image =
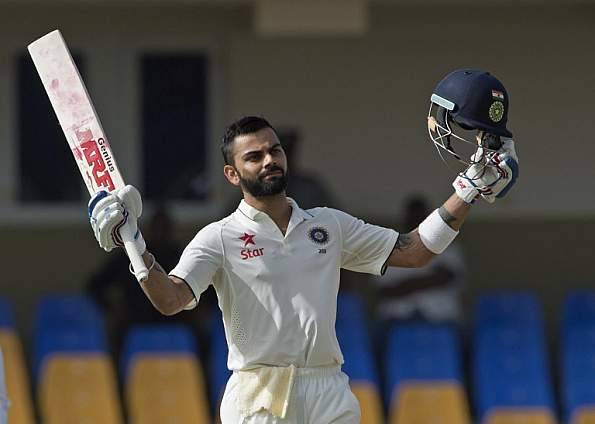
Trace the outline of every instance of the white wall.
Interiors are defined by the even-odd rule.
[[[15,143],[12,56],[32,40],[58,26],[72,46],[87,52],[94,99],[110,136],[121,166],[131,182],[137,182],[138,110],[134,63],[137,50],[146,48],[207,49],[213,58],[212,161],[220,166],[217,145],[224,124],[242,114],[265,114],[276,126],[295,125],[302,127],[306,142],[301,155],[305,167],[326,177],[347,209],[353,213],[387,219],[394,215],[403,196],[412,191],[427,191],[437,203],[449,193],[452,173],[440,162],[426,136],[425,123],[429,96],[435,83],[450,70],[460,67],[488,68],[504,82],[511,96],[510,127],[516,136],[522,164],[520,183],[500,207],[478,207],[473,217],[557,216],[568,217],[595,216],[595,197],[593,193],[595,145],[591,131],[591,101],[595,94],[595,61],[590,53],[595,36],[595,6],[542,7],[429,7],[374,5],[371,15],[371,32],[362,38],[291,38],[267,39],[253,35],[249,7],[182,7],[154,8],[0,6],[0,216],[12,205]]]

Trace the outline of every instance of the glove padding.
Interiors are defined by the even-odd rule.
[[[138,219],[142,213],[142,201],[141,196],[137,189],[131,185],[127,185],[110,193],[105,191],[99,191],[90,200],[88,206],[88,210],[90,221],[95,237],[100,245],[105,251],[109,252],[117,247],[122,247],[124,244],[119,230],[125,225],[130,226],[132,234],[135,234],[135,242],[139,244],[139,251],[143,253],[146,247],[143,237],[138,229]]]
[[[504,197],[515,183],[518,176],[518,158],[515,151],[513,139],[503,139],[502,147],[496,152],[488,153],[484,163],[473,164],[462,173],[458,175],[453,184],[453,186],[458,196],[467,203],[472,203],[479,196],[491,204],[498,198]],[[477,152],[471,158],[473,162],[476,162],[477,158],[482,157],[484,153],[480,147]]]

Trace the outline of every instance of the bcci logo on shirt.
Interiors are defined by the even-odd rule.
[[[310,228],[308,235],[310,240],[316,244],[320,246],[327,244],[329,241],[329,234],[328,230],[322,227],[315,227],[311,229]]]
[[[256,235],[245,233],[238,239],[244,242],[244,249],[241,250],[240,253],[242,260],[251,259],[249,258],[259,257],[264,255],[264,248],[257,248],[251,249],[247,247],[256,244],[254,240],[255,236]]]

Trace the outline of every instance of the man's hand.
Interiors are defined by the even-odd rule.
[[[479,195],[492,204],[496,198],[504,197],[514,184],[518,176],[518,160],[512,139],[504,139],[502,146],[498,151],[486,154],[485,163],[479,163],[472,165],[455,179],[453,186],[458,196],[467,203],[472,203]],[[480,147],[472,159],[476,163],[476,158],[484,153]]]
[[[142,212],[142,200],[140,194],[136,188],[130,185],[128,185],[111,193],[105,191],[101,191],[95,194],[89,202],[88,209],[90,221],[95,237],[102,248],[108,252],[117,247],[121,247],[124,245],[119,229],[126,225],[131,227],[131,233],[135,235],[135,243],[138,244],[140,253],[145,251],[146,245],[138,227],[138,219]]]

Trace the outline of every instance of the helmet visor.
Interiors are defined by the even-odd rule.
[[[450,167],[457,170],[457,172],[462,172],[472,165],[486,163],[489,156],[497,151],[499,146],[489,138],[485,132],[475,128],[462,126],[456,123],[452,118],[449,110],[443,104],[439,104],[432,101],[428,112],[427,121],[428,134],[438,153],[442,160]]]

